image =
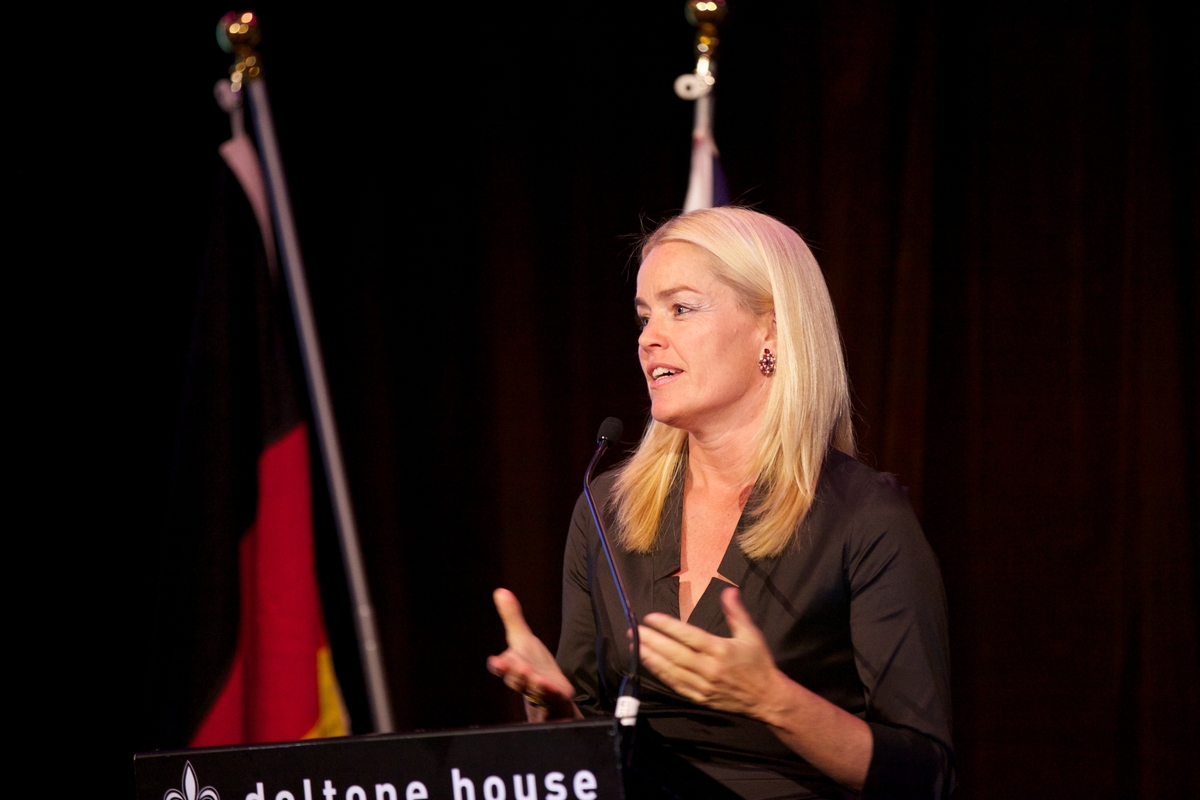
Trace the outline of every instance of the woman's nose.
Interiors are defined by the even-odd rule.
[[[661,345],[661,339],[659,327],[656,321],[656,317],[652,315],[646,321],[642,328],[638,338],[638,342],[639,348],[647,349],[656,345]]]

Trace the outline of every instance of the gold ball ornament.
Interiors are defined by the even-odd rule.
[[[688,0],[685,5],[685,14],[689,23],[697,27],[708,25],[715,25],[724,20],[727,12],[727,6],[725,0]]]
[[[261,39],[261,31],[259,27],[257,15],[251,11],[233,11],[224,15],[218,23],[216,33],[219,44],[224,51],[231,53],[238,53],[244,48],[253,49],[258,45]]]
[[[216,33],[218,42],[223,50],[236,56],[236,61],[230,71],[232,86],[235,91],[241,88],[244,80],[256,78],[261,75],[261,60],[256,50],[261,38],[261,31],[256,13],[250,11],[236,11],[225,14],[218,23]]]

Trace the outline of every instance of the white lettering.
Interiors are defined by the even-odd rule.
[[[579,800],[595,800],[597,783],[595,776],[591,771],[585,769],[577,772],[574,777],[573,781],[573,785],[575,797]]]
[[[475,790],[473,782],[469,779],[461,777],[460,771],[455,767],[452,771],[452,782],[455,800],[475,800]]]
[[[506,790],[502,779],[496,776],[488,776],[483,783],[483,791],[485,800],[506,800]]]
[[[514,800],[537,800],[536,781],[535,775],[531,773],[525,776],[525,786],[523,789],[520,775],[513,775],[514,795]]]
[[[265,795],[264,790],[263,783],[256,783],[256,791],[247,794],[245,800],[264,800]]]
[[[277,792],[275,796],[275,800],[295,800],[294,795],[290,791],[282,790]]]
[[[366,794],[362,787],[355,785],[351,785],[346,791],[345,796],[346,800],[367,800]]]
[[[326,779],[324,784],[323,795],[327,800],[333,800],[337,793],[337,790],[332,785],[331,780]]]
[[[406,800],[428,800],[429,796],[428,791],[424,784],[419,781],[413,781],[408,784],[405,794]]]
[[[391,783],[375,784],[375,794],[376,800],[397,800],[397,795],[395,787]]]
[[[560,772],[555,771],[547,774],[544,780],[544,786],[547,791],[546,800],[565,800],[567,797],[567,792],[562,783],[565,776]]]
[[[308,778],[303,780],[304,796],[305,800],[313,800],[311,788],[311,782]]]

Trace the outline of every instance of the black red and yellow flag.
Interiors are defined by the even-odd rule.
[[[203,270],[173,468],[170,508],[159,562],[163,571],[153,629],[156,641],[150,691],[155,695],[153,737],[158,747],[201,746],[288,740],[350,733],[334,670],[322,610],[314,553],[313,485],[307,408],[285,287],[275,263],[269,217],[257,158],[249,138],[243,134],[222,145],[221,195]]]

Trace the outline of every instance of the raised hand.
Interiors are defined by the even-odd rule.
[[[666,614],[653,613],[646,616],[639,628],[642,662],[672,689],[689,700],[716,709],[764,719],[771,700],[780,696],[782,685],[787,679],[777,668],[762,635],[741,603],[736,589],[726,589],[720,597],[733,638],[718,637]]]
[[[549,649],[533,634],[524,618],[520,604],[512,592],[501,588],[492,593],[494,602],[505,628],[507,649],[500,654],[488,658],[487,665],[490,672],[502,678],[508,687],[524,695],[527,718],[534,722],[582,717],[573,701],[574,689],[570,682],[561,671]]]
[[[857,792],[863,787],[872,755],[873,736],[868,724],[788,678],[776,666],[763,637],[742,604],[736,588],[723,591],[721,600],[732,638],[717,637],[666,614],[648,614],[639,628],[642,662],[677,693],[698,704],[751,717],[768,724],[782,742],[837,781]]]

